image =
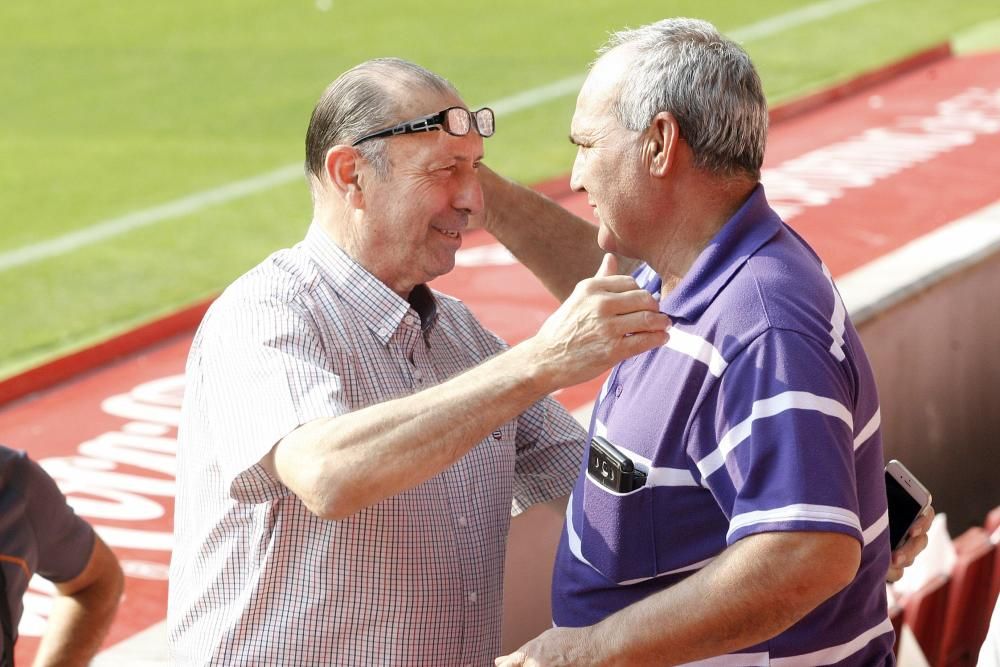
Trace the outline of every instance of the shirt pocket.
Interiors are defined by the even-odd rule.
[[[645,486],[627,493],[617,493],[602,486],[585,473],[582,526],[581,533],[581,553],[592,566],[613,582],[623,585],[655,576],[655,555],[651,495],[650,489]]]

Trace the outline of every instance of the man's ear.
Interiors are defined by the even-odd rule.
[[[343,144],[332,147],[327,151],[324,164],[325,177],[332,188],[349,206],[358,209],[364,208],[364,197],[360,186],[359,171],[359,155],[353,147]]]
[[[648,129],[644,149],[646,160],[651,175],[655,177],[665,177],[675,164],[679,144],[681,139],[678,125],[674,116],[668,112],[659,112],[654,116]]]

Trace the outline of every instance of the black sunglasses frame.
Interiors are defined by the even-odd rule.
[[[485,107],[473,112],[468,110],[463,107],[453,106],[436,113],[399,123],[391,127],[376,131],[360,138],[352,143],[352,147],[370,139],[414,133],[443,130],[454,136],[464,136],[469,133],[458,133],[451,130],[447,121],[449,112],[455,109],[461,109],[469,115],[470,121],[469,132],[474,128],[479,135],[484,138],[492,136],[495,132],[495,115],[492,109]],[[484,135],[479,125],[477,115],[483,111],[488,111],[493,122],[493,131]]]

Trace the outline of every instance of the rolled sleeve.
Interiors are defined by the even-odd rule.
[[[532,505],[569,495],[580,469],[587,433],[569,413],[550,396],[535,404],[518,418],[513,504],[511,516],[516,516]]]
[[[208,439],[217,452],[216,458],[232,499],[246,503],[268,502],[289,493],[286,488],[259,465],[259,461],[283,438],[300,426],[321,417],[333,417],[345,413],[342,379],[333,369],[312,320],[301,307],[276,300],[227,304],[215,325],[205,332],[200,358],[202,414],[206,415]]]

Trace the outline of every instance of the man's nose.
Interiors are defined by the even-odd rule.
[[[480,213],[484,208],[484,195],[478,175],[474,170],[470,170],[463,176],[455,197],[454,206],[457,209],[467,211],[471,216]]]

